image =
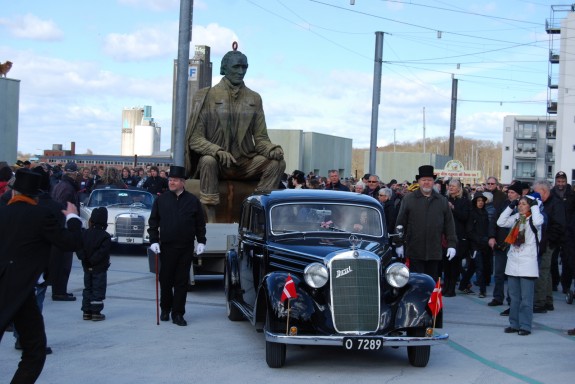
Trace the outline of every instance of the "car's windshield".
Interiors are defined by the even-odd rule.
[[[145,208],[152,208],[153,197],[149,192],[134,190],[121,190],[97,189],[92,192],[87,205],[88,207],[111,206],[115,205],[122,206],[129,206]]]
[[[285,233],[298,232],[329,231],[357,233],[373,236],[382,236],[384,231],[383,222],[380,211],[372,207],[354,205],[314,203],[296,203],[279,205],[272,208],[271,213],[271,232],[276,235]]]

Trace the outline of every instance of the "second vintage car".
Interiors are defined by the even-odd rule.
[[[259,330],[264,331],[266,342],[266,361],[269,367],[278,368],[285,364],[287,344],[336,346],[352,350],[376,350],[385,347],[407,347],[408,361],[414,366],[423,367],[428,364],[431,345],[447,341],[449,335],[436,333],[434,328],[442,328],[443,314],[441,309],[434,318],[429,305],[436,283],[428,275],[411,273],[406,265],[393,259],[382,208],[379,202],[366,195],[344,192],[313,190],[285,190],[254,194],[247,198],[242,207],[237,248],[230,250],[226,258],[224,278],[228,317],[232,321],[247,319]]]
[[[92,210],[97,207],[106,207],[108,211],[108,225],[107,230],[112,237],[112,241],[121,244],[149,244],[148,225],[148,221],[154,199],[153,195],[146,191],[140,190],[103,188],[94,190],[85,203],[81,203],[80,214],[85,227],[91,215]]]

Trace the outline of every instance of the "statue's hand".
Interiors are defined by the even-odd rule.
[[[284,155],[283,151],[281,147],[277,147],[270,151],[269,156],[270,159],[275,160],[283,160],[283,155]]]
[[[225,166],[226,168],[231,166],[231,165],[236,163],[236,159],[232,156],[232,154],[226,151],[220,150],[221,151],[217,151],[216,155],[218,158],[222,166]]]

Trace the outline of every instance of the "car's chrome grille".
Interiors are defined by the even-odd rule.
[[[144,235],[145,221],[145,217],[135,214],[122,214],[116,217],[116,224],[115,229],[117,237],[142,238]]]
[[[379,282],[379,264],[377,260],[372,258],[347,258],[345,259],[336,259],[331,262],[330,276],[332,308],[335,328],[339,332],[361,333],[372,332],[378,330],[380,309]]]

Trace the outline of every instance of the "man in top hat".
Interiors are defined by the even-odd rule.
[[[162,194],[155,199],[149,219],[150,249],[160,257],[161,265],[159,273],[159,280],[161,289],[160,302],[161,311],[160,320],[168,321],[171,313],[173,323],[185,327],[187,323],[184,317],[188,282],[194,249],[194,240],[197,240],[196,255],[204,253],[206,240],[206,224],[201,204],[198,198],[184,189],[185,178],[185,168],[180,166],[170,166],[168,183],[169,191]]]
[[[456,253],[455,249],[457,241],[453,216],[446,197],[438,193],[433,188],[436,177],[433,166],[429,165],[419,166],[419,174],[415,177],[420,188],[405,196],[401,204],[395,225],[402,225],[405,233],[405,245],[397,248],[396,252],[399,257],[407,256],[410,261],[410,271],[418,273],[426,273],[436,281],[439,276],[439,269],[443,254],[442,243],[442,235],[445,235],[447,242],[447,258],[450,260],[454,258]]]
[[[0,341],[8,324],[13,322],[19,334],[20,345],[23,351],[21,360],[12,382],[33,383],[41,373],[46,357],[46,337],[43,318],[36,302],[34,287],[47,265],[52,244],[70,251],[80,248],[81,242],[81,224],[76,207],[70,203],[62,212],[66,217],[67,229],[63,228],[54,214],[49,208],[38,204],[38,199],[41,176],[27,169],[18,169],[13,186],[12,197],[6,206],[0,206]]]
[[[52,301],[75,301],[76,297],[72,293],[68,293],[67,287],[72,268],[73,257],[73,253],[62,250],[57,247],[53,247],[51,254],[51,263],[48,278],[49,282],[52,286]],[[75,162],[71,161],[65,164],[64,168],[64,172],[60,181],[53,188],[51,194],[53,200],[65,207],[69,203],[74,204],[78,210],[79,205],[77,194],[79,190],[79,186],[76,180],[78,171],[78,167]]]

